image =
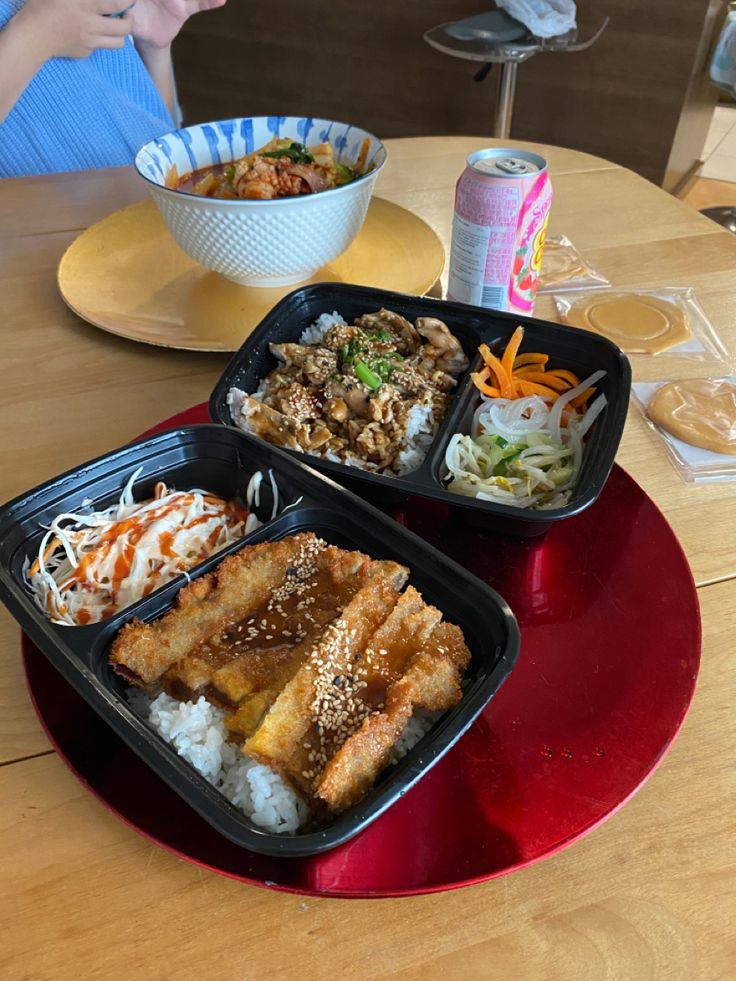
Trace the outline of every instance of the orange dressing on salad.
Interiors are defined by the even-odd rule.
[[[167,516],[190,508],[196,500],[195,494],[170,492],[162,482],[156,485],[153,500],[145,503],[161,502],[148,510],[110,523],[99,535],[93,548],[78,558],[77,564],[58,587],[60,593],[76,587],[89,595],[97,593],[108,602],[101,614],[96,612],[94,620],[103,619],[117,612],[121,584],[130,578],[138,545],[151,528]],[[216,495],[202,494],[205,504],[219,512],[200,515],[188,521],[180,520],[175,530],[163,530],[155,537],[159,555],[152,556],[142,577],[145,581],[139,584],[140,595],[147,596],[160,584],[157,577],[166,560],[176,558],[174,543],[176,537],[189,530],[212,521],[219,522],[201,545],[198,554],[184,557],[169,570],[171,576],[189,568],[198,561],[211,555],[227,528],[232,529],[247,519],[249,511],[237,502],[227,502]],[[45,547],[43,555],[36,558],[30,569],[31,576],[38,572],[41,560],[46,561],[61,545],[60,538],[55,538]],[[68,604],[60,602],[55,609],[54,594],[47,592],[43,600],[49,615],[67,616]],[[75,621],[81,625],[92,622],[93,616],[89,609],[80,606],[75,612]],[[112,573],[102,578],[103,566],[112,558]],[[171,493],[174,500],[162,502]]]
[[[114,565],[113,574],[113,582],[118,583],[127,578],[130,573],[134,554],[134,550],[130,545],[126,545],[121,553],[117,558]]]
[[[166,531],[161,534],[159,541],[159,545],[162,555],[168,558],[172,558],[174,554],[173,549],[174,533],[170,531]]]

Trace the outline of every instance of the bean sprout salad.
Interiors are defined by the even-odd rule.
[[[545,372],[547,355],[516,355],[524,332],[518,327],[501,360],[481,351],[487,367],[473,379],[480,391],[481,401],[473,416],[470,435],[456,434],[449,441],[445,455],[446,487],[455,493],[520,508],[551,509],[563,507],[569,500],[581,470],[585,436],[606,405],[605,395],[600,394],[587,406],[587,401],[595,392],[594,386],[606,373],[600,369],[581,381],[570,372],[561,369]]]
[[[246,507],[236,501],[226,501],[204,490],[175,491],[162,482],[156,484],[153,499],[135,502],[132,487],[143,470],[139,467],[126,483],[118,503],[101,511],[89,513],[63,513],[54,518],[43,537],[35,560],[31,564],[27,559],[23,575],[37,603],[54,623],[75,626],[98,622],[125,608],[234,542],[261,524],[256,515],[250,511],[254,498],[257,507],[262,476],[259,471],[250,479],[246,495]],[[279,509],[279,494],[273,474],[269,471],[273,500],[273,518]]]

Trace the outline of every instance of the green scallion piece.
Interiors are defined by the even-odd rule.
[[[358,360],[355,364],[355,372],[358,379],[364,384],[370,388],[375,390],[381,387],[382,381],[379,375],[373,372],[366,363]]]
[[[262,153],[261,156],[271,158],[278,158],[287,157],[295,163],[304,164],[314,163],[314,158],[303,144],[296,142],[291,142],[290,146],[280,149]]]

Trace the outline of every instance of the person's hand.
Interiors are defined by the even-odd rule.
[[[131,33],[133,19],[130,11],[120,18],[105,16],[119,11],[125,7],[125,0],[29,0],[14,18],[43,62],[53,57],[85,58],[98,48],[119,49],[124,45],[126,36]]]
[[[169,46],[187,19],[197,13],[223,6],[227,0],[136,0],[131,12],[133,17],[133,36],[137,44],[141,43],[154,48],[165,48]]]

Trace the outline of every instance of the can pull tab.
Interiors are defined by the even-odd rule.
[[[526,161],[509,158],[503,158],[496,161],[496,166],[498,170],[511,175],[523,175],[529,172],[529,168]]]

